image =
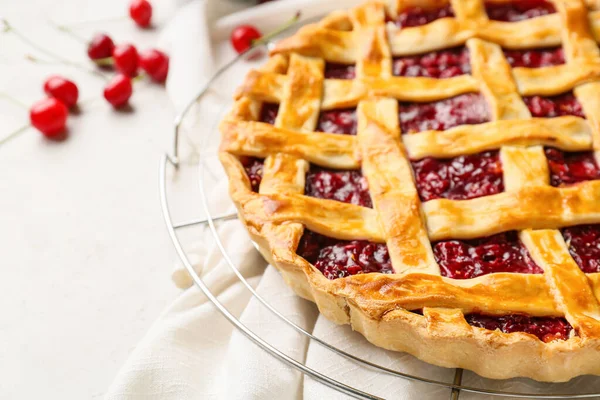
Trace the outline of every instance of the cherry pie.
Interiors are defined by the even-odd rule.
[[[439,366],[467,368],[490,378],[528,377],[545,381],[565,381],[582,374],[600,374],[600,74],[600,0],[397,0],[385,2],[371,1],[350,10],[336,12],[277,44],[264,68],[250,72],[237,94],[234,109],[221,124],[222,138],[220,157],[230,179],[230,191],[240,216],[264,257],[280,270],[285,280],[300,296],[316,302],[321,312],[336,323],[349,324],[377,346],[407,352]]]

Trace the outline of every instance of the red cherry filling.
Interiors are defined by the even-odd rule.
[[[569,247],[569,251],[573,258],[584,273],[595,273],[600,272],[600,225],[581,225],[562,229],[563,236]]]
[[[504,191],[502,167],[498,151],[489,151],[482,153],[457,157],[449,159],[435,159],[430,157],[417,161],[411,161],[415,176],[417,189],[422,201],[444,198],[454,200],[465,200],[499,193]]]
[[[276,118],[278,114],[279,104],[271,103],[263,103],[259,117],[259,122],[264,122],[270,124],[274,124]]]
[[[364,240],[345,241],[324,236],[306,229],[297,248],[297,254],[304,258],[322,272],[325,277],[332,280],[358,274],[376,272],[390,274],[394,272],[391,263],[386,244],[374,243]]]
[[[262,181],[264,160],[259,158],[251,157],[246,157],[244,156],[239,158],[243,166],[250,181],[252,190],[254,192],[258,192],[261,181]]]
[[[515,22],[551,14],[556,12],[553,4],[545,0],[521,0],[507,3],[486,2],[485,6],[487,14],[490,20],[504,21],[507,22]]]
[[[501,316],[487,316],[479,314],[471,314],[465,316],[466,320],[469,325],[490,330],[499,330],[505,333],[524,332],[534,335],[544,342],[550,342],[554,340],[567,340],[570,336],[573,329],[566,319],[557,317],[534,317],[516,314]]]
[[[400,13],[394,22],[399,28],[403,28],[419,26],[427,24],[435,20],[447,17],[453,17],[454,13],[450,4],[438,9],[425,9],[418,7],[411,7],[406,9]]]
[[[600,179],[600,169],[596,160],[593,152],[565,152],[552,148],[546,148],[545,153],[549,163],[551,185],[557,187],[573,184],[584,181]]]
[[[342,134],[357,135],[357,128],[356,109],[345,109],[343,110],[322,111],[319,117],[316,130],[322,132]]]
[[[372,208],[372,202],[370,196],[366,179],[363,177],[360,171],[338,171],[325,169],[313,166],[306,176],[305,195],[323,199],[329,199],[362,206]]]
[[[519,67],[536,68],[552,66],[565,64],[564,52],[561,46],[556,48],[544,49],[518,50],[510,50],[504,49],[504,54],[510,66],[514,68]]]
[[[466,47],[460,47],[452,49],[437,51],[421,55],[398,57],[393,60],[393,75],[397,76],[416,77],[447,78],[470,73],[471,69],[469,59],[469,54]]]
[[[354,79],[356,75],[355,69],[355,65],[349,65],[333,63],[326,63],[325,67],[324,76],[327,79]]]
[[[557,96],[547,97],[538,96],[522,97],[533,117],[544,117],[549,118],[563,116],[575,116],[585,118],[582,107],[573,94],[569,92]]]
[[[428,130],[444,130],[464,124],[479,124],[489,121],[489,114],[487,105],[483,97],[477,93],[468,93],[451,98],[429,103],[401,103],[399,113],[400,125],[403,133],[411,133]]]
[[[511,231],[484,238],[471,240],[452,240],[437,242],[433,247],[434,255],[441,269],[442,276],[457,279],[469,279],[492,273],[507,272],[529,274],[540,274],[544,271],[535,264],[526,248],[519,240],[516,231]]]

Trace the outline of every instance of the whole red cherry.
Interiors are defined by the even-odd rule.
[[[132,94],[133,90],[131,80],[131,78],[125,75],[121,74],[117,74],[113,79],[109,81],[105,88],[103,93],[105,98],[113,107],[118,108],[123,106],[127,104]]]
[[[261,37],[261,33],[254,27],[250,25],[242,25],[237,27],[232,31],[230,39],[232,45],[236,51],[236,52],[241,53],[250,48],[253,41]]]
[[[92,39],[88,46],[87,52],[90,59],[95,60],[111,57],[114,48],[114,44],[111,38],[107,35],[103,33],[97,33]]]
[[[137,71],[139,60],[137,49],[133,45],[129,44],[121,44],[116,46],[113,50],[112,55],[115,67],[122,73],[128,76],[133,77],[137,76]]]
[[[39,101],[33,104],[30,109],[30,121],[32,125],[48,138],[56,138],[65,130],[68,113],[67,107],[58,99],[51,97]]]
[[[78,88],[75,83],[61,76],[55,75],[47,79],[44,83],[44,92],[50,97],[56,98],[70,108],[74,106],[77,102],[79,93]]]
[[[167,77],[169,68],[169,57],[161,51],[155,49],[151,49],[140,53],[140,67],[155,81],[161,83],[165,81]]]
[[[130,16],[135,22],[139,26],[144,28],[149,26],[151,21],[152,13],[152,7],[150,3],[146,0],[131,0],[129,7],[129,12]]]

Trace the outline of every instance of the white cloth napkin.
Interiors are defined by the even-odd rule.
[[[109,389],[107,399],[162,399],[342,399],[347,397],[281,363],[240,334],[215,308],[193,284],[186,271],[179,265],[172,274],[175,283],[186,290],[159,318],[133,352]],[[404,399],[444,399],[450,397],[450,389],[408,381],[373,371],[334,354],[290,328],[256,300],[233,274],[222,258],[207,228],[197,232],[194,244],[189,248],[190,258],[203,280],[223,304],[249,328],[281,351],[332,378],[385,398]],[[229,30],[241,23],[252,23],[267,32],[300,9],[306,19],[358,1],[324,2],[318,0],[280,1],[248,9],[240,2],[217,0],[193,1],[184,6],[166,30],[162,40],[171,48],[172,61],[168,89],[177,108],[181,110],[215,69],[235,56],[227,42]],[[229,221],[220,225],[219,233],[233,261],[259,294],[290,320],[333,345],[378,364],[412,374],[450,382],[454,375],[454,370],[431,366],[409,355],[385,351],[370,344],[347,326],[337,326],[320,315],[313,304],[294,295],[273,267],[268,266],[253,247],[239,221]],[[547,393],[558,388],[524,379],[499,381],[486,380],[466,371],[462,383],[497,389]],[[227,182],[221,182],[210,195],[211,204],[227,212]],[[559,388],[571,392],[584,387],[600,390],[599,380],[583,377]],[[460,399],[487,399],[492,397],[463,392]],[[202,149],[188,149],[187,154],[198,154]]]

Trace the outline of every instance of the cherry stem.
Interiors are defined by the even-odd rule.
[[[11,95],[7,94],[9,93],[0,92],[0,97],[4,98],[9,101],[18,106],[27,110],[30,108],[24,103],[17,99]]]
[[[27,54],[23,57],[29,62],[42,64],[55,65],[62,64],[62,62],[61,61],[53,60],[46,60],[38,58],[31,54]]]
[[[1,146],[5,144],[11,140],[27,130],[27,129],[31,127],[31,125],[30,124],[26,124],[19,128],[0,140],[0,146]]]
[[[282,24],[281,26],[261,37],[252,41],[251,44],[252,47],[256,47],[266,43],[271,39],[276,36],[283,32],[289,28],[298,21],[301,15],[301,11],[297,11],[294,16],[287,21]]]
[[[101,66],[112,66],[114,63],[114,61],[112,57],[107,57],[105,58],[104,58],[93,60],[96,65]]]
[[[63,64],[71,66],[95,75],[100,77],[107,81],[108,77],[96,70],[88,68],[85,66],[75,62],[66,59],[59,55],[48,50],[34,42],[14,28],[13,26],[9,24],[7,20],[0,18],[0,27],[2,28],[2,32],[7,33],[11,33],[28,45],[34,49]],[[37,58],[31,56],[27,58],[33,62],[38,62]]]
[[[102,73],[91,68],[89,68],[81,64],[74,62],[62,59],[57,59],[54,63],[66,65],[76,68],[99,77],[106,81],[110,80],[106,75]],[[52,61],[43,60],[36,57],[30,54],[29,54],[24,57],[29,61],[34,63],[45,64],[52,64]]]
[[[124,21],[128,16],[119,16],[117,17],[109,17],[91,20],[87,20],[79,21],[67,24],[63,24],[57,25],[57,28],[61,30],[69,30],[69,28],[87,25],[93,23],[116,22],[120,21]]]
[[[138,82],[143,80],[147,75],[143,73],[140,73],[133,78],[132,79],[132,83]]]
[[[82,43],[87,45],[88,44],[88,40],[87,40],[81,36],[72,31],[68,26],[58,24],[51,20],[48,22],[58,30],[68,35],[74,39]]]
[[[7,33],[11,33],[17,37],[22,41],[38,51],[50,57],[65,63],[70,63],[70,61],[65,59],[59,55],[49,51],[45,48],[30,40],[29,38],[22,34],[11,25],[4,19],[0,20],[4,27],[3,32]]]

